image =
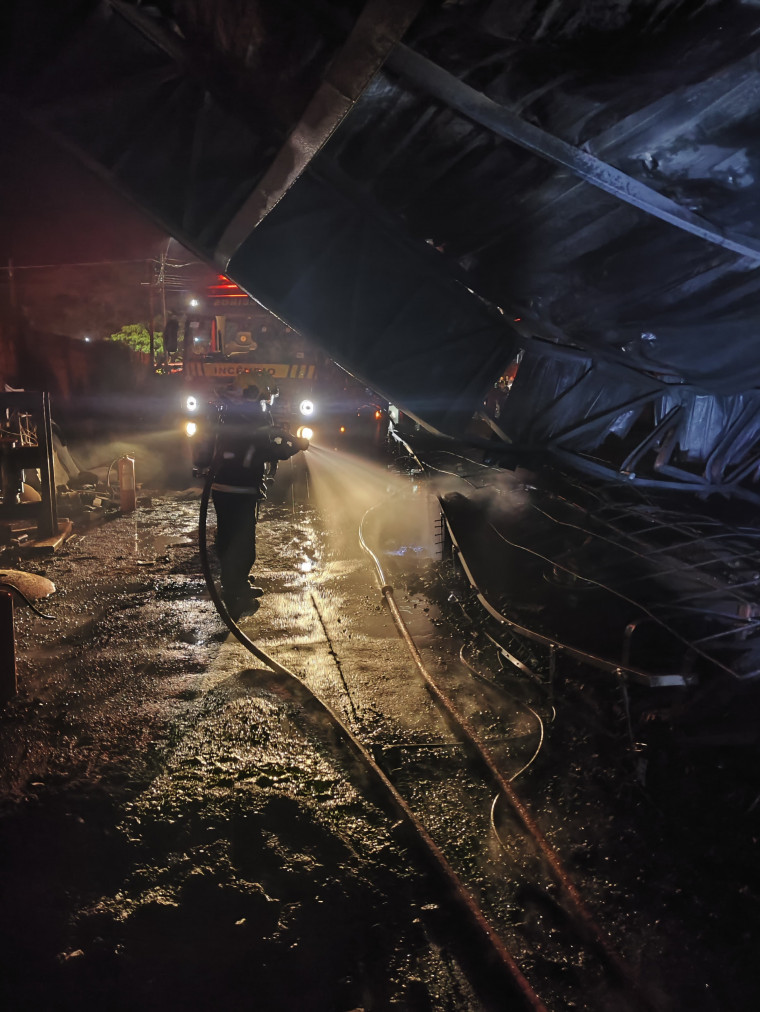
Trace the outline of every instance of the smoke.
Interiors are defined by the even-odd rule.
[[[437,501],[432,500],[425,487],[390,469],[390,465],[347,453],[312,446],[305,456],[308,471],[311,503],[327,517],[326,528],[335,551],[357,557],[363,554],[359,542],[359,529],[363,521],[368,545],[392,564],[394,559],[407,563],[409,559],[429,559],[435,554],[435,522],[438,517]]]
[[[137,483],[147,489],[157,490],[186,488],[193,483],[190,439],[178,428],[168,428],[151,432],[123,430],[116,438],[79,440],[69,446],[75,462],[82,470],[95,472],[100,480],[105,481],[110,466],[112,472],[109,480],[116,482],[115,463],[119,457],[127,454],[134,457]]]

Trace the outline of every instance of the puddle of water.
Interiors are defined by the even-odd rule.
[[[156,554],[164,554],[167,549],[173,547],[194,547],[195,542],[184,535],[164,535],[154,537],[150,540]]]

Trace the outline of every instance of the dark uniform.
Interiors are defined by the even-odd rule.
[[[266,400],[261,400],[258,388],[254,386],[243,390],[243,401],[225,405],[219,417],[214,454],[212,496],[217,518],[215,547],[220,561],[222,594],[225,605],[235,618],[246,608],[257,608],[257,599],[263,592],[249,583],[249,574],[256,558],[256,528],[260,503],[266,496],[268,482],[273,478],[278,460],[285,460],[308,446],[307,442],[273,427]]]

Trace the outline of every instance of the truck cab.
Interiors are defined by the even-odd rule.
[[[182,363],[187,433],[194,436],[206,405],[212,405],[230,394],[248,373],[277,394],[270,404],[273,421],[295,433],[308,426],[316,412],[316,384],[322,357],[306,340],[232,285],[238,294],[208,298],[196,312],[187,316],[184,327]]]

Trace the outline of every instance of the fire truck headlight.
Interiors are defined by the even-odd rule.
[[[301,426],[297,429],[296,436],[308,440],[312,439],[314,434],[312,429],[307,426]]]
[[[314,404],[311,400],[305,399],[300,403],[299,408],[300,413],[304,416],[307,417],[312,415],[314,411]]]
[[[191,421],[186,423],[185,429],[187,437],[192,437],[196,434],[197,430],[197,426],[195,422]]]
[[[198,407],[198,402],[196,397],[191,395],[187,397],[186,402],[186,409],[190,412],[195,412]]]

